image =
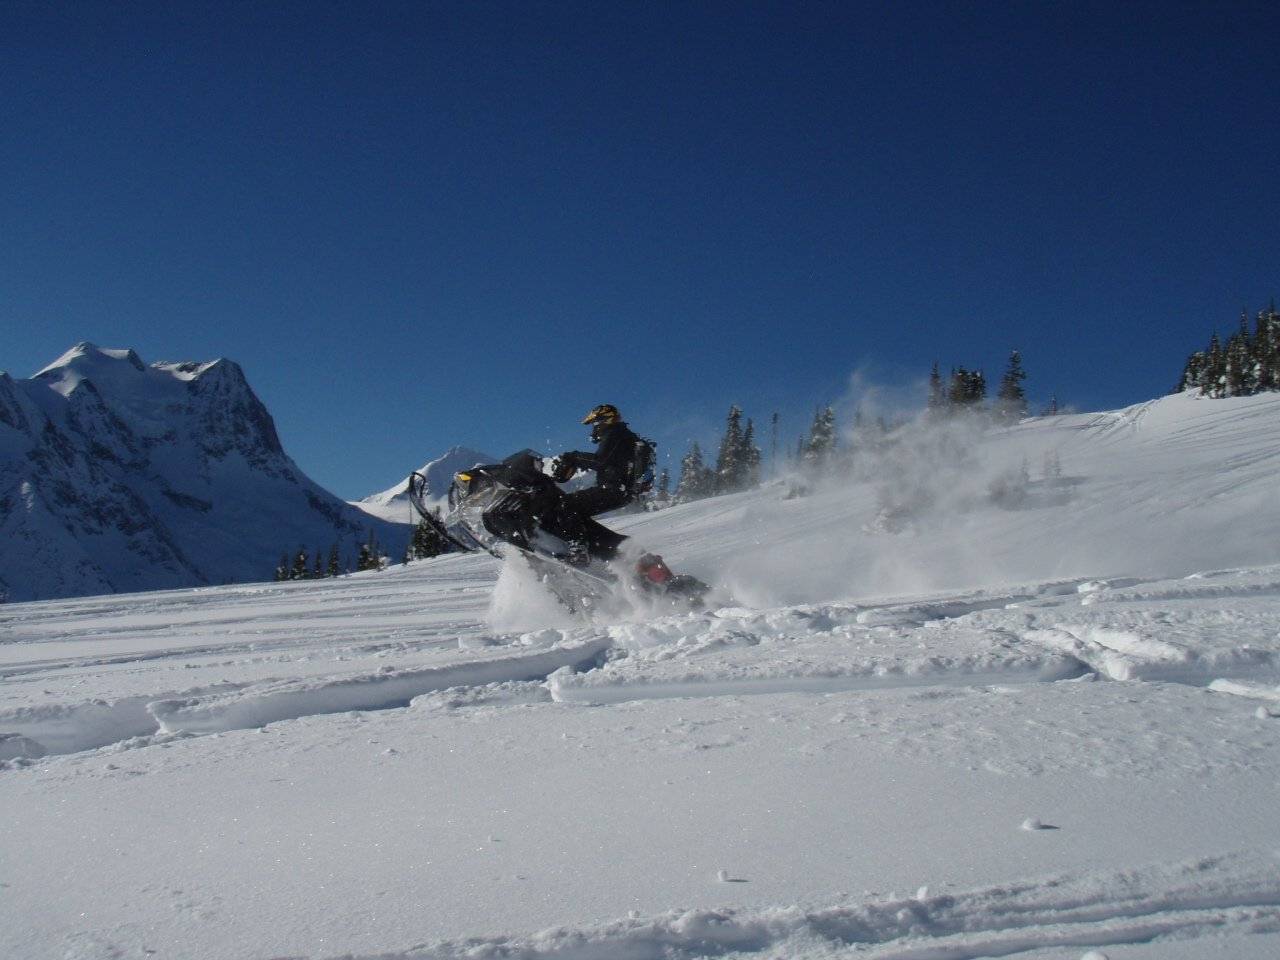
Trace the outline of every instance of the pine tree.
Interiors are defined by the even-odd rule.
[[[944,390],[937,360],[933,364],[929,380],[929,391],[927,405],[927,409],[930,415],[938,415],[944,412],[948,399]]]
[[[277,582],[283,582],[290,579],[290,561],[288,551],[282,554],[279,562],[275,570],[274,579]]]
[[[328,554],[327,567],[327,577],[337,577],[340,573],[339,560],[339,549],[338,544],[335,540]]]
[[[661,503],[667,503],[670,499],[670,476],[668,468],[664,467],[661,472],[657,487],[656,500]]]
[[[406,553],[406,562],[411,559],[423,559],[437,556],[447,552],[449,548],[447,542],[440,534],[436,526],[430,523],[425,519],[421,519],[415,527],[413,535]],[[436,513],[438,519],[438,509]]]
[[[1268,320],[1266,311],[1259,311],[1256,316],[1254,332],[1250,342],[1255,388],[1259,393],[1275,389],[1272,348],[1268,332]]]
[[[1269,309],[1258,313],[1253,341],[1256,366],[1256,382],[1258,391],[1280,390],[1280,318],[1273,299]]]
[[[778,472],[778,450],[779,428],[779,413],[775,411],[771,417],[771,439],[770,462],[770,477],[776,477]]]
[[[1216,398],[1232,396],[1242,396],[1280,389],[1280,318],[1273,300],[1268,309],[1259,311],[1255,318],[1253,331],[1249,330],[1247,311],[1242,312],[1236,332],[1231,335],[1224,346],[1215,330],[1206,349],[1192,354],[1187,361],[1175,392],[1195,391],[1204,396]]]
[[[367,542],[360,545],[358,558],[356,564],[357,571],[382,569],[382,560],[381,551],[376,539],[376,532],[371,530]]]
[[[816,409],[809,436],[804,451],[804,461],[813,468],[821,468],[825,466],[834,451],[836,435],[834,411],[828,406],[824,408]]]
[[[952,369],[947,396],[949,406],[954,409],[978,409],[985,399],[987,389],[985,377],[981,371],[970,371],[963,367]]]
[[[742,465],[742,472],[743,486],[749,488],[758,486],[760,479],[760,470],[762,454],[754,439],[754,427],[752,419],[748,417],[746,429],[743,434],[740,455],[740,461]]]
[[[1207,359],[1206,354],[1200,350],[1190,356],[1187,360],[1177,388],[1174,392],[1199,391],[1204,377],[1204,370]]]
[[[317,548],[315,552],[313,562],[311,573],[311,579],[323,579],[325,575],[323,564],[323,554],[321,549]]]
[[[308,557],[305,548],[300,547],[294,558],[289,578],[292,580],[303,580],[308,579]]]
[[[726,421],[726,429],[721,441],[715,468],[717,493],[733,492],[742,488],[744,466],[742,462],[743,444],[743,436],[741,422],[741,409],[735,405],[730,408]]]
[[[1224,354],[1223,362],[1224,393],[1228,396],[1244,396],[1253,394],[1256,390],[1256,374],[1247,324],[1247,314],[1242,312],[1238,331],[1229,338]]]
[[[714,492],[715,473],[705,466],[700,445],[695,441],[681,462],[681,471],[676,491],[676,499],[682,502],[687,502],[703,498]]]
[[[1200,376],[1200,388],[1202,393],[1211,397],[1225,397],[1225,360],[1216,330],[1212,335]]]
[[[1026,374],[1022,367],[1020,353],[1015,349],[1010,356],[1008,368],[1002,378],[998,393],[997,414],[1005,422],[1016,422],[1027,415],[1027,404],[1022,383],[1026,378]]]

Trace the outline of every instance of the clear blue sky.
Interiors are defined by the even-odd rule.
[[[0,368],[26,377],[78,340],[135,348],[146,360],[236,358],[274,415],[287,449],[310,475],[344,497],[375,491],[454,442],[503,454],[520,446],[584,445],[577,421],[591,404],[611,400],[677,460],[691,437],[712,440],[731,401],[762,422],[779,409],[790,441],[816,405],[846,397],[854,369],[900,388],[924,377],[933,359],[998,374],[1011,347],[1023,351],[1032,395],[1088,408],[1113,407],[1166,392],[1190,349],[1280,292],[1280,17],[1274,4],[959,3],[71,3],[0,3]]]

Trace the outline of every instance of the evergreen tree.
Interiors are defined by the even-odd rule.
[[[762,454],[754,439],[754,427],[752,419],[748,418],[746,428],[743,434],[740,455],[740,460],[742,467],[743,486],[748,487],[758,486],[760,479],[760,470]]]
[[[1255,318],[1253,332],[1249,331],[1247,310],[1241,314],[1238,328],[1223,346],[1216,332],[1212,335],[1207,349],[1193,353],[1187,361],[1175,392],[1194,390],[1207,397],[1241,396],[1280,389],[1280,318],[1273,301],[1267,310],[1259,311]]]
[[[1202,351],[1197,351],[1190,356],[1186,362],[1178,387],[1174,392],[1197,391],[1201,389],[1201,385],[1205,376],[1206,354]]]
[[[732,492],[742,488],[744,463],[742,463],[743,443],[743,435],[741,423],[741,409],[734,404],[728,413],[725,432],[722,438],[715,467],[717,493]]]
[[[943,412],[947,404],[948,399],[944,390],[937,360],[933,364],[929,380],[929,391],[927,405],[928,412],[932,415],[937,415]]]
[[[412,559],[424,559],[440,555],[449,551],[448,542],[443,538],[436,527],[425,519],[421,519],[415,527],[413,535],[406,553],[406,561]],[[439,513],[437,509],[436,514],[438,519]]]
[[[337,577],[340,573],[339,560],[339,549],[338,544],[335,540],[328,554],[327,565],[327,577]]]
[[[1223,354],[1223,385],[1225,396],[1244,396],[1253,394],[1256,389],[1256,374],[1247,324],[1247,315],[1242,313],[1238,331],[1230,337]]]
[[[681,471],[676,490],[676,499],[682,502],[686,502],[703,498],[714,493],[715,473],[705,465],[700,445],[695,441],[681,462]]]
[[[1023,370],[1019,351],[1015,350],[1010,355],[1008,368],[1002,378],[998,394],[997,415],[1007,422],[1015,422],[1027,415],[1027,404],[1022,383],[1026,378],[1026,374]]]
[[[382,569],[382,560],[381,551],[376,539],[376,532],[371,530],[369,536],[368,541],[360,545],[356,566],[357,571]]]
[[[1274,361],[1270,339],[1268,335],[1268,322],[1267,311],[1259,311],[1256,317],[1254,332],[1250,342],[1250,354],[1253,365],[1253,375],[1254,387],[1257,392],[1263,392],[1275,389],[1274,372]]]
[[[1273,299],[1268,310],[1260,311],[1257,316],[1253,345],[1257,372],[1256,376],[1257,390],[1262,391],[1280,390],[1280,317]]]
[[[1200,376],[1200,387],[1203,394],[1213,397],[1225,397],[1225,359],[1216,330],[1212,335]]]
[[[670,499],[670,476],[668,468],[664,467],[660,475],[657,488],[656,500],[661,503],[667,503]]]
[[[778,472],[778,449],[779,427],[779,413],[775,411],[771,417],[771,440],[770,463],[770,477],[776,477]]]
[[[279,562],[275,570],[274,579],[277,582],[282,582],[290,579],[290,562],[288,552],[282,554]]]
[[[828,407],[816,409],[808,440],[805,446],[803,460],[812,467],[820,468],[827,463],[835,448],[836,433],[834,411]]]
[[[308,557],[305,548],[300,547],[294,558],[290,574],[289,579],[294,580],[303,580],[308,579]]]
[[[948,404],[954,409],[979,409],[986,396],[987,388],[984,374],[980,371],[970,371],[963,367],[952,369],[948,394]]]

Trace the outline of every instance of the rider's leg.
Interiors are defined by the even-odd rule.
[[[627,503],[631,498],[623,491],[606,487],[592,487],[565,495],[560,506],[558,527],[565,533],[557,533],[572,543],[576,542],[584,545],[590,556],[602,560],[611,560],[627,537],[611,530],[592,519],[595,515],[617,509]]]

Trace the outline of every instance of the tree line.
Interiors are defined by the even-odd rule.
[[[762,456],[751,417],[743,423],[743,410],[735,404],[730,408],[714,464],[710,463],[696,440],[681,461],[679,478],[673,495],[669,490],[670,478],[664,469],[655,498],[659,506],[668,502],[685,502],[756,487],[760,483]],[[1013,423],[1029,414],[1024,383],[1027,377],[1019,351],[1012,351],[993,403],[987,406],[987,379],[982,371],[953,366],[945,380],[936,361],[932,367],[926,401],[928,417],[935,418],[983,413],[1002,423]],[[783,454],[790,465],[801,474],[821,472],[830,468],[841,454],[849,455],[853,449],[841,447],[836,415],[832,406],[817,406],[808,429]],[[856,411],[848,434],[852,446],[872,446],[882,443],[895,427],[878,418],[871,422]],[[771,414],[773,431],[772,460],[778,463],[777,434],[779,414]],[[1043,413],[1047,415],[1057,414],[1058,406],[1055,397]]]
[[[683,502],[723,493],[736,492],[758,485],[762,453],[756,442],[754,420],[747,418],[745,428],[742,421],[743,411],[734,404],[728,413],[725,429],[714,464],[707,463],[700,445],[695,441],[686,455],[682,458],[680,475],[675,493],[675,499]],[[668,497],[669,477],[665,469],[659,483],[657,499],[661,502]]]
[[[929,379],[927,409],[929,416],[951,415],[959,413],[985,412],[1000,422],[1011,424],[1029,415],[1028,402],[1023,384],[1027,377],[1019,350],[1013,350],[1010,355],[1005,371],[1001,378],[995,400],[990,407],[986,407],[987,381],[983,371],[952,367],[946,382],[941,376],[938,363],[934,362]],[[1048,415],[1057,414],[1058,404],[1055,396],[1044,413]]]
[[[1174,393],[1197,391],[1200,395],[1215,398],[1252,395],[1257,393],[1280,390],[1280,318],[1273,299],[1268,309],[1257,312],[1252,332],[1249,328],[1248,311],[1242,311],[1237,329],[1223,345],[1215,330],[1206,348],[1190,355]]]

